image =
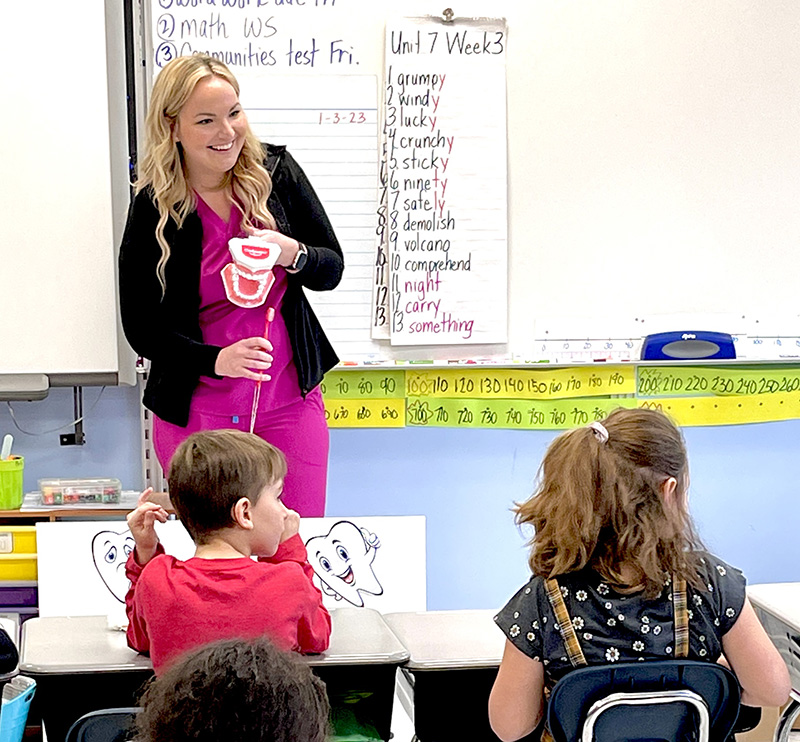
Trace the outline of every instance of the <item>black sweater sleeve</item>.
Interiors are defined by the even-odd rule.
[[[322,204],[303,170],[288,151],[283,151],[280,164],[274,176],[273,188],[285,210],[292,236],[308,248],[308,262],[297,274],[289,274],[289,278],[312,290],[318,291],[334,289],[341,280],[344,264],[342,250]]]
[[[171,247],[171,255],[166,266],[166,290],[162,290],[156,271],[162,252],[155,236],[159,214],[146,190],[137,194],[131,204],[119,254],[119,275],[121,320],[126,337],[136,353],[155,362],[172,365],[179,364],[188,372],[197,375],[215,376],[214,367],[221,348],[203,343],[199,322],[200,255],[202,247],[202,226],[196,214],[189,215],[180,231],[170,219],[164,232]]]

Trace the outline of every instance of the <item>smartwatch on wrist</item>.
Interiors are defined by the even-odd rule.
[[[294,260],[290,268],[292,272],[300,271],[305,265],[308,259],[308,251],[306,247],[303,243],[298,242],[299,248]]]

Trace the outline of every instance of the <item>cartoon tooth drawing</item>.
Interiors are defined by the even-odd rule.
[[[94,537],[91,544],[93,561],[98,574],[107,588],[118,601],[123,603],[130,583],[125,574],[125,566],[128,556],[134,550],[135,542],[129,531],[122,532],[100,531]]]
[[[334,524],[326,535],[311,537],[306,544],[309,560],[324,592],[338,600],[345,599],[354,606],[363,607],[364,601],[361,593],[376,595],[383,595],[383,589],[373,570],[372,565],[381,542],[377,536],[349,521],[343,520]]]

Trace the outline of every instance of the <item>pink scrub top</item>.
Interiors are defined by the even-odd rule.
[[[200,325],[205,343],[224,347],[245,338],[264,335],[267,308],[274,307],[275,315],[269,329],[269,340],[273,346],[273,364],[267,372],[272,379],[262,382],[259,401],[259,413],[273,410],[302,400],[290,340],[281,310],[282,301],[287,285],[287,274],[282,266],[273,267],[275,279],[263,305],[252,308],[244,308],[231,303],[226,296],[221,270],[232,261],[227,242],[234,237],[245,237],[246,233],[242,230],[240,211],[232,205],[229,220],[227,224],[197,195],[197,212],[201,220],[203,232],[200,287]],[[225,377],[217,379],[202,375],[192,401],[192,408],[197,411],[250,418],[256,382],[248,379]]]

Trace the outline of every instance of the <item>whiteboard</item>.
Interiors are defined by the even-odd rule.
[[[0,59],[7,71],[0,80],[3,114],[0,118],[0,158],[5,179],[0,219],[0,388],[5,374],[63,374],[70,383],[118,382],[123,361],[122,380],[132,382],[133,366],[129,353],[120,350],[116,304],[115,251],[127,205],[125,94],[121,2],[41,0],[35,3],[14,3],[4,7],[0,33]]]
[[[509,343],[465,348],[391,348],[389,357],[451,359],[495,355],[532,356],[537,321],[557,317],[616,327],[649,318],[691,313],[713,325],[718,314],[741,316],[767,333],[772,326],[797,325],[798,236],[800,232],[800,117],[796,92],[800,87],[800,6],[791,0],[770,2],[694,0],[550,0],[534,3],[466,0],[454,8],[458,16],[504,16],[508,23],[507,78],[509,227]],[[206,36],[186,26],[179,51],[222,49],[225,41],[209,31],[213,18],[227,22],[228,38],[256,15],[276,31],[248,40],[276,63],[234,71],[265,77],[276,73],[318,77],[355,73],[382,76],[386,19],[398,15],[398,4],[374,0],[192,2],[152,0],[153,13],[192,12]],[[307,50],[312,41],[320,51],[311,64],[289,66],[290,51]],[[437,12],[429,3],[407,0],[400,11],[405,17]],[[345,57],[330,53],[332,45],[347,50]],[[475,89],[475,106],[481,106],[481,90]],[[737,331],[710,325],[701,329]]]

